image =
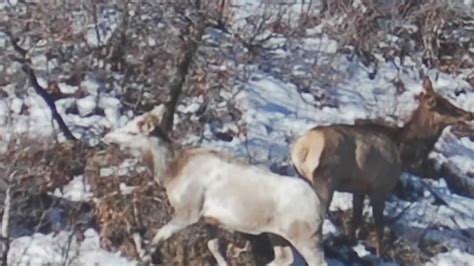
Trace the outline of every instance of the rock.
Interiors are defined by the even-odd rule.
[[[453,163],[448,162],[443,164],[440,171],[441,175],[445,178],[448,188],[455,193],[464,196],[474,198],[474,173],[464,173]]]

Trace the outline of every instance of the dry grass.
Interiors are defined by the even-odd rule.
[[[17,138],[9,143],[6,153],[0,154],[0,172],[6,174],[1,176],[0,194],[3,194],[7,186],[11,187],[12,195],[10,219],[10,236],[16,237],[35,232],[48,233],[63,230],[71,230],[81,234],[82,230],[94,226],[94,220],[91,214],[93,208],[92,204],[85,202],[74,202],[56,197],[50,194],[68,183],[74,176],[82,174],[85,165],[86,151],[82,146],[63,143],[59,144],[49,140]],[[11,174],[15,177],[10,184],[5,178]]]
[[[74,145],[67,143],[57,143],[46,140],[30,140],[22,139],[20,140],[14,140],[10,142],[6,152],[0,155],[0,160],[2,163],[2,167],[11,171],[16,171],[16,182],[19,187],[37,194],[50,192],[67,184],[74,176],[82,174],[85,165],[86,149],[79,145]]]
[[[421,56],[421,62],[430,68],[435,67],[445,72],[456,73],[461,69],[470,69],[474,64],[474,54],[469,49],[470,45],[474,40],[474,34],[469,25],[473,23],[472,13],[445,0],[416,1],[402,1],[384,4],[373,1],[362,1],[363,7],[353,5],[353,1],[339,0],[329,2],[324,15],[334,21],[326,26],[325,30],[343,46],[353,47],[358,54],[364,60],[374,63],[373,53],[382,53],[386,60],[393,60],[395,56],[400,58],[402,65],[405,56]],[[334,18],[344,18],[338,20]]]

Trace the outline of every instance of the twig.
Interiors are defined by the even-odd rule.
[[[142,243],[142,239],[139,232],[134,232],[132,235],[136,250],[137,253],[139,258],[142,259],[146,256],[146,251],[147,250],[143,249]],[[143,226],[143,225],[140,219],[139,211],[137,205],[137,201],[135,197],[132,202],[133,213],[133,217],[135,221],[135,223],[139,228]]]
[[[463,230],[457,221],[455,217],[456,216],[450,216],[451,219],[457,228],[463,235],[465,237],[468,239],[473,239],[474,236],[468,231],[470,230]]]
[[[407,210],[408,212],[408,209],[412,207],[413,203],[410,203],[409,205],[402,209],[402,211],[398,214],[393,217],[390,218],[386,220],[387,225],[388,224],[392,224],[398,220],[404,215]]]
[[[6,192],[5,200],[4,203],[4,207],[2,219],[1,234],[1,239],[4,243],[2,258],[2,266],[7,266],[8,264],[8,254],[10,246],[9,231],[10,212],[11,208],[11,192],[13,184],[13,177],[15,176],[16,172],[17,171],[13,171],[13,172],[9,174],[8,181],[8,186]]]
[[[440,204],[451,208],[451,205],[444,199],[432,188],[422,180],[420,179],[421,184],[432,194],[436,201],[440,202]]]
[[[92,14],[92,18],[94,23],[94,30],[96,35],[97,41],[97,48],[100,49],[101,47],[101,39],[99,27],[98,23],[97,10],[97,3],[93,2],[92,5],[92,9],[89,9],[85,4],[84,7],[85,9]]]
[[[75,229],[74,227],[73,230],[69,233],[66,245],[65,247],[61,249],[62,256],[64,259],[62,266],[66,266],[70,265],[73,259],[74,258],[70,258],[69,254],[71,249],[71,245],[74,237],[75,231],[74,233]]]

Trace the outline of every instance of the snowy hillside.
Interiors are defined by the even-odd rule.
[[[290,166],[289,154],[292,143],[307,130],[317,125],[354,124],[356,119],[377,120],[400,126],[406,123],[417,106],[422,87],[421,70],[431,78],[435,91],[460,108],[474,113],[474,65],[449,72],[439,67],[428,68],[422,61],[422,51],[415,49],[409,54],[388,60],[383,48],[400,40],[400,36],[386,34],[373,48],[373,62],[366,64],[353,45],[346,43],[328,28],[344,23],[344,17],[319,16],[320,1],[310,1],[313,5],[295,3],[280,15],[276,4],[263,6],[254,1],[238,0],[228,5],[228,27],[224,30],[218,27],[208,27],[199,43],[192,68],[184,84],[185,91],[179,99],[174,116],[174,138],[179,144],[223,149],[253,164],[298,178]],[[70,32],[82,32],[88,49],[94,50],[80,61],[80,52],[64,62],[46,57],[47,46],[52,45],[63,53],[83,50],[86,45],[74,47],[75,37],[66,38],[70,51],[49,39],[32,36],[19,43],[31,48],[27,57],[38,78],[38,83],[50,93],[60,95],[54,99],[58,112],[75,137],[93,149],[104,145],[104,136],[116,134],[135,142],[136,118],[169,99],[164,93],[173,79],[175,60],[159,56],[175,56],[180,38],[173,35],[165,44],[160,36],[138,41],[122,64],[130,64],[130,72],[107,61],[113,52],[103,56],[95,47],[119,37],[123,8],[102,8],[98,21],[102,33],[97,34],[92,21],[70,25]],[[369,235],[373,230],[372,212],[367,200],[364,210],[366,237],[360,237],[356,246],[330,244],[341,250],[340,254],[328,257],[330,265],[358,265],[370,261],[380,265],[404,265],[414,256],[426,265],[474,265],[474,198],[452,191],[443,175],[437,181],[403,173],[402,180],[410,197],[399,198],[394,194],[390,196],[384,213],[391,236],[390,249],[383,258],[376,257]],[[52,205],[58,214],[51,211],[39,216],[51,224],[51,230],[39,230],[39,226],[10,225],[9,265],[48,264],[67,263],[73,265],[136,265],[137,257],[127,257],[121,249],[111,250],[101,231],[101,221],[83,222],[91,228],[83,228],[80,235],[65,219],[60,204]],[[8,65],[1,65],[4,78],[0,78],[0,149],[5,180],[13,174],[6,164],[12,146],[20,145],[23,138],[48,142],[57,137],[60,143],[67,141],[53,120],[50,108],[21,74],[21,62],[9,59]],[[437,169],[446,168],[459,177],[474,183],[474,135],[458,136],[447,127],[429,157],[435,159]],[[56,186],[49,185],[40,194],[68,204],[99,204],[105,197],[99,199],[97,189],[84,169]],[[325,239],[333,239],[345,234],[342,223],[351,215],[352,198],[350,194],[336,192],[323,228]],[[173,21],[164,10],[158,19],[140,9],[141,22],[156,25],[168,34],[183,34],[182,23]],[[148,171],[135,166],[140,158],[126,160],[117,167],[102,168],[100,176],[132,176]],[[151,49],[150,57],[156,57],[151,70],[131,66],[144,58],[133,58],[142,50]],[[11,56],[15,54],[5,27],[0,29],[0,48]],[[0,2],[0,10],[6,14],[17,13],[15,1]],[[119,185],[121,194],[128,195],[139,189],[139,185],[123,182]],[[352,1],[353,12],[368,12],[363,1]],[[66,81],[73,71],[82,71],[77,82]],[[400,30],[415,27],[408,22],[398,21]],[[303,25],[300,20],[303,13],[314,18]],[[262,30],[258,21],[267,16],[269,21]],[[88,215],[96,215],[99,210],[83,211]],[[6,195],[6,186],[2,185],[2,195]],[[474,8],[471,2],[464,1],[465,5]],[[448,204],[440,204],[435,195]],[[74,68],[74,64],[84,66],[79,70]],[[10,16],[10,27],[16,25]],[[469,55],[474,57],[474,46]],[[361,260],[353,261],[355,255]]]

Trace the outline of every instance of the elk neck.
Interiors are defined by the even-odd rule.
[[[149,165],[152,171],[153,175],[155,179],[159,184],[163,185],[168,182],[166,179],[168,178],[166,174],[169,167],[176,157],[175,148],[172,142],[164,131],[160,128],[156,128],[148,137],[149,151],[151,158],[149,158]]]
[[[402,162],[405,168],[411,164],[421,160],[433,149],[435,144],[445,127],[442,123],[436,121],[429,111],[423,109],[421,105],[413,114],[410,120],[405,125],[400,132],[398,138],[398,143],[400,150]]]

